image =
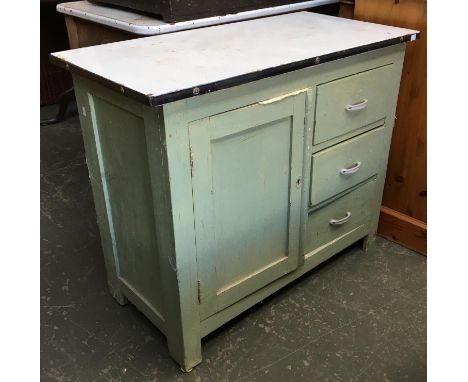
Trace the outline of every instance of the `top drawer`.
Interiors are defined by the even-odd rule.
[[[392,83],[392,78],[394,74],[393,63],[385,66],[363,72],[317,86],[317,93],[315,115],[315,123],[313,144],[316,145],[378,121],[386,117],[386,111],[393,102],[394,94],[386,88]]]

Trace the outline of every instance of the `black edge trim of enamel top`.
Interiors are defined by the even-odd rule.
[[[286,64],[279,66],[255,72],[245,74],[198,86],[197,87],[184,89],[158,96],[148,95],[143,94],[100,76],[87,70],[66,62],[58,57],[51,55],[49,60],[57,65],[76,72],[103,84],[109,86],[118,92],[126,95],[140,102],[152,107],[216,91],[225,89],[258,80],[313,66],[358,54],[410,41],[412,41],[412,36],[420,37],[420,32],[417,32],[399,37],[332,53]]]

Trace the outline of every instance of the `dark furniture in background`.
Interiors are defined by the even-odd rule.
[[[53,104],[59,102],[61,95],[72,86],[71,76],[67,71],[57,67],[49,62],[49,54],[53,52],[70,49],[69,48],[65,23],[63,16],[56,11],[56,5],[62,1],[47,1],[41,0],[40,7],[40,105]]]
[[[215,16],[220,16],[258,9],[284,5],[303,2],[307,0],[208,0],[193,0],[189,1],[171,0],[92,0],[96,2],[115,5],[138,11],[145,12],[156,15],[166,22],[170,23],[197,19]]]

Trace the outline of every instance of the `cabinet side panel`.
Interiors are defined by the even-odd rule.
[[[118,259],[116,254],[112,231],[109,222],[104,194],[104,189],[101,175],[99,154],[90,113],[89,98],[89,90],[83,83],[81,78],[74,76],[74,87],[78,108],[80,111],[79,115],[86,155],[86,159],[96,212],[97,221],[100,233],[101,244],[106,269],[107,281],[112,296],[122,305],[128,302],[120,287],[120,283],[118,279]]]
[[[101,158],[101,174],[105,190],[106,204],[117,255],[120,280],[126,288],[143,300],[154,313],[162,318],[162,304],[161,285],[159,275],[158,251],[153,210],[153,203],[148,163],[144,122],[143,118],[113,104],[106,99],[90,95],[90,104],[93,116],[93,128]]]

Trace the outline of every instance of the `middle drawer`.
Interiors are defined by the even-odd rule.
[[[384,133],[385,135],[385,125],[376,129],[343,142],[312,155],[311,172],[310,197],[310,204],[314,206],[348,189],[377,174],[379,169],[382,158],[387,158],[382,151],[386,149]]]

